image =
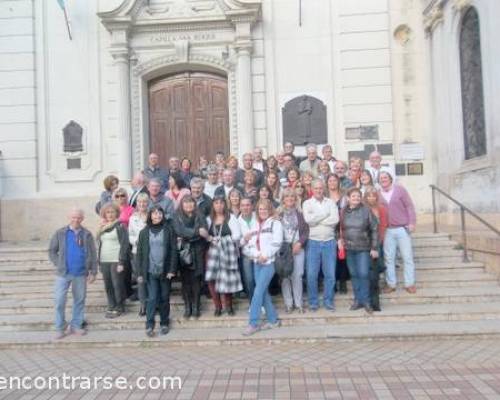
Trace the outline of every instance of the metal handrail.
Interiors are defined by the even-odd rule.
[[[468,256],[467,243],[466,233],[465,216],[465,211],[472,216],[488,228],[499,236],[500,236],[500,231],[495,227],[487,222],[477,214],[435,185],[431,184],[430,186],[432,190],[433,221],[434,233],[438,233],[437,224],[436,200],[435,195],[436,191],[444,196],[460,207],[461,219],[461,229],[463,245],[464,254],[463,255],[463,262],[471,262]]]

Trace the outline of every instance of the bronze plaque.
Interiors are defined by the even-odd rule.
[[[296,145],[305,145],[309,143],[322,144],[327,143],[327,124],[326,107],[322,101],[312,96],[303,95],[295,98],[287,102],[282,110],[284,142],[290,141]]]
[[[423,175],[423,163],[408,163],[407,167],[408,173],[408,175]]]

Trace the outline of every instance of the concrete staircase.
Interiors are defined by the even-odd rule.
[[[144,319],[137,316],[138,303],[127,303],[127,315],[113,320],[103,318],[106,305],[102,279],[88,287],[87,307],[88,335],[81,337],[70,336],[54,343],[52,290],[55,268],[47,261],[46,243],[0,243],[0,348],[139,346],[189,345],[327,341],[334,340],[410,340],[435,338],[500,337],[500,286],[496,278],[486,272],[483,265],[477,262],[463,263],[461,252],[446,234],[417,233],[413,236],[417,266],[418,293],[412,296],[401,289],[391,295],[382,295],[382,312],[369,315],[362,311],[349,311],[352,293],[336,296],[336,313],[325,311],[285,314],[281,295],[273,298],[283,324],[281,328],[258,333],[249,338],[240,335],[247,322],[248,303],[246,299],[236,300],[237,316],[214,318],[211,300],[203,299],[203,315],[198,321],[182,319],[183,306],[179,291],[179,283],[175,283],[171,303],[171,331],[167,336],[148,339],[144,333]],[[70,317],[71,297],[68,302],[67,318]],[[400,282],[402,272],[398,271]]]

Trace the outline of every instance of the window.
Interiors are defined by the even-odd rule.
[[[460,61],[463,126],[465,158],[467,160],[482,156],[486,154],[486,138],[483,89],[482,62],[480,36],[480,25],[479,16],[475,8],[471,7],[464,13],[460,31]]]

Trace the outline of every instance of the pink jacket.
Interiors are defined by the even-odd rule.
[[[409,225],[416,225],[416,216],[414,204],[409,194],[405,188],[397,184],[393,184],[393,194],[388,205],[383,196],[380,196],[381,203],[387,208],[388,214],[388,228],[399,227],[405,227]]]

